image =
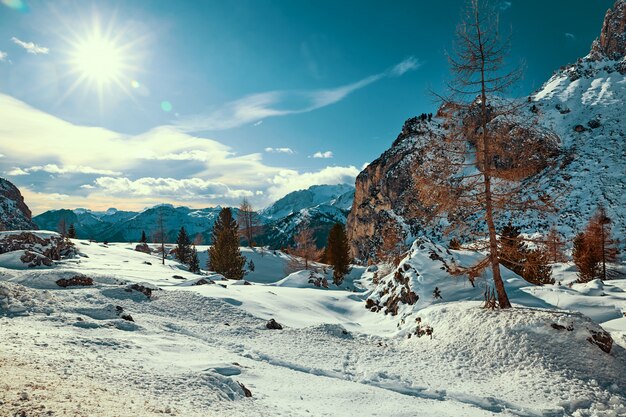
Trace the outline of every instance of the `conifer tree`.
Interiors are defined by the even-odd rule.
[[[140,239],[140,243],[147,243],[148,241],[146,236],[145,231],[142,230],[142,234]]]
[[[209,258],[208,265],[209,269],[223,275],[226,279],[242,279],[244,275],[244,267],[246,260],[241,254],[239,247],[238,230],[238,226],[232,215],[230,208],[223,208],[220,212],[217,220],[214,226],[212,236],[212,245],[208,251]]]
[[[345,276],[351,271],[350,262],[349,245],[344,226],[337,222],[331,229],[328,236],[327,247],[327,261],[333,268],[333,282],[337,285],[341,285]]]
[[[189,267],[189,271],[193,273],[199,273],[200,271],[200,267],[199,262],[195,245],[191,247],[189,254],[189,258],[188,263]]]
[[[175,251],[177,259],[182,263],[188,264],[190,260],[191,250],[191,242],[189,237],[185,230],[184,226],[180,228],[178,236],[176,242],[177,246]]]
[[[57,225],[57,231],[64,237],[66,237],[67,233],[67,226],[65,218],[64,217],[60,219]]]
[[[68,238],[75,239],[77,235],[76,234],[76,230],[74,224],[71,224],[68,230],[67,235]]]

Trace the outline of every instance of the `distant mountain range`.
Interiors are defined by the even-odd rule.
[[[168,205],[159,205],[140,212],[123,211],[112,208],[102,212],[92,211],[84,208],[51,210],[34,217],[33,221],[40,229],[56,230],[63,219],[68,227],[73,224],[76,229],[78,238],[89,239],[100,241],[138,241],[143,231],[151,241],[157,229],[158,218],[162,212],[168,241],[174,241],[179,230],[182,225],[192,237],[197,237],[204,243],[210,243],[212,229],[222,207],[198,209]],[[256,239],[256,244],[278,248],[291,245],[298,226],[305,221],[314,229],[318,245],[323,247],[330,227],[337,222],[345,224],[354,196],[354,186],[341,184],[339,185],[317,185],[304,190],[292,192],[258,213],[259,222],[263,225]],[[236,217],[239,212],[238,208],[233,208],[233,212]]]

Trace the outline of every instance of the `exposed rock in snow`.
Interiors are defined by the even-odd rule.
[[[607,11],[599,38],[593,42],[590,58],[597,60],[604,58],[612,60],[620,60],[626,57],[626,0],[617,0],[612,8]]]
[[[35,230],[37,227],[31,217],[31,212],[24,200],[18,188],[6,179],[0,177],[0,231],[5,230]]]

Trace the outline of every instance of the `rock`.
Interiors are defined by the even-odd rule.
[[[591,336],[587,338],[587,341],[597,346],[606,353],[610,353],[613,344],[613,340],[611,336],[608,332],[604,331],[598,331],[590,330]]]
[[[8,180],[0,177],[0,230],[38,230],[37,226],[32,220],[32,214],[18,188]]]
[[[73,286],[93,286],[93,279],[89,277],[77,275],[69,279],[60,279],[55,282],[60,287],[64,287],[62,288]]]
[[[202,278],[198,280],[192,285],[200,285],[215,284],[215,282],[211,280],[208,280],[204,278]]]
[[[283,329],[282,325],[275,321],[275,319],[271,318],[266,324],[266,328],[269,329],[277,330],[281,330]]]
[[[592,119],[587,123],[588,127],[592,129],[596,129],[600,127],[601,126],[601,122],[600,121],[596,119]]]
[[[0,254],[10,252],[22,250],[40,255],[51,260],[57,260],[74,257],[78,252],[74,244],[70,241],[57,234],[44,235],[45,237],[39,235],[35,232],[26,232],[14,233],[8,232],[4,233],[0,232]],[[24,254],[30,261],[22,261],[26,263],[30,262],[37,257],[26,253]],[[46,264],[46,260],[36,261]]]
[[[149,254],[151,253],[151,250],[147,243],[139,243],[141,244],[137,244],[135,248],[135,251],[141,252]]]
[[[248,397],[252,397],[252,394],[250,390],[243,384],[239,382],[238,383],[244,393],[244,396],[250,398]]]
[[[47,257],[43,255],[33,252],[27,250],[20,258],[23,263],[28,264],[28,267],[47,266],[52,266],[54,262]]]
[[[613,60],[619,60],[626,56],[626,0],[617,0],[612,8],[606,12],[603,25],[601,30],[600,37],[593,42],[590,55],[593,60],[599,60],[606,58]]]
[[[182,280],[186,279],[185,278],[179,275],[173,275],[172,278]]]
[[[579,124],[580,125],[577,125],[572,129],[576,132],[581,133],[587,130],[584,126]]]
[[[143,294],[149,299],[152,297],[153,289],[140,284],[133,284],[129,286],[128,286],[126,290],[128,292],[137,291]]]
[[[152,263],[151,262],[145,261],[144,260],[143,264],[150,265],[151,267]]]

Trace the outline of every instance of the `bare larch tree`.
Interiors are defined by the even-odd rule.
[[[505,98],[506,91],[521,77],[521,68],[508,70],[504,62],[508,51],[508,41],[499,37],[497,12],[485,0],[469,0],[465,17],[457,29],[457,40],[454,53],[449,57],[453,77],[446,95],[437,95],[443,102],[437,116],[444,121],[442,138],[423,144],[423,153],[415,171],[415,181],[420,207],[416,209],[420,218],[436,222],[445,218],[446,232],[454,232],[463,240],[472,242],[475,248],[487,252],[486,258],[463,271],[472,279],[481,274],[486,267],[491,267],[499,308],[511,308],[502,278],[496,225],[501,221],[519,216],[530,210],[551,210],[550,199],[540,193],[528,193],[529,189],[536,188],[540,177],[536,174],[547,168],[558,147],[558,138],[552,133],[539,128],[536,119],[523,112],[524,102]]]

